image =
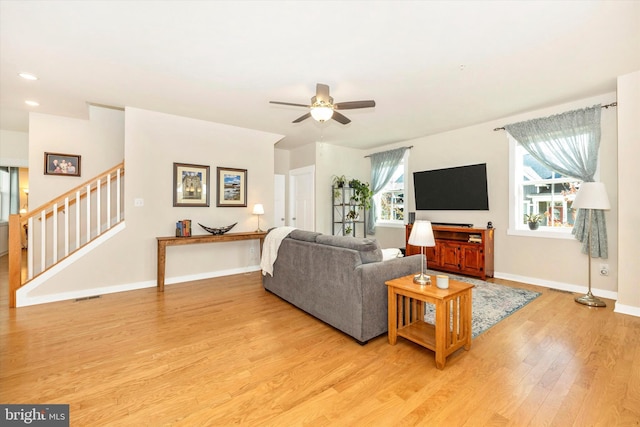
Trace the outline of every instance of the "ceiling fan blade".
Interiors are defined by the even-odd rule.
[[[333,119],[344,125],[345,125],[351,122],[352,121],[345,116],[338,112],[334,110],[332,117],[332,119]]]
[[[345,102],[334,104],[334,108],[342,110],[351,109],[367,108],[374,107],[376,105],[374,100],[365,100],[363,101],[357,101]]]
[[[331,103],[329,92],[329,86],[325,84],[318,83],[316,89],[316,98],[318,101],[322,101],[327,104]]]
[[[311,115],[310,113],[306,113],[306,114],[298,118],[291,123],[298,123],[310,117],[311,117]]]
[[[269,101],[270,103],[275,104],[292,106],[296,106],[308,108],[311,106],[309,105],[300,104],[294,103],[283,102],[273,101]]]

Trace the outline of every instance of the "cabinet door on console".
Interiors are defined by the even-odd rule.
[[[439,256],[439,263],[443,268],[448,269],[459,269],[460,265],[460,254],[459,256],[460,247],[458,243],[451,243],[442,241],[444,242],[438,242]]]
[[[481,245],[477,244],[460,244],[461,252],[461,272],[477,276],[484,276],[483,272],[484,264],[484,254]]]
[[[426,247],[425,249],[425,253],[427,261],[427,268],[435,268],[440,266],[438,252],[438,244],[435,245],[437,246],[431,247]]]

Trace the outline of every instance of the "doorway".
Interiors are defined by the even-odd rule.
[[[305,167],[296,169],[290,171],[289,185],[290,215],[290,225],[302,230],[315,231],[315,165]]]

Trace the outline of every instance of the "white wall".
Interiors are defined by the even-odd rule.
[[[362,150],[342,147],[324,143],[315,143],[316,156],[316,231],[327,234],[332,234],[331,224],[333,204],[331,189],[333,175],[345,175],[348,179],[355,178],[366,182],[370,181],[370,169],[367,165],[368,159],[363,158],[365,154]]]
[[[4,130],[0,130],[0,166],[27,167],[29,166],[29,133]]]
[[[124,114],[123,110],[89,106],[89,120],[71,118],[35,113],[30,113],[29,132],[29,181],[30,189],[29,202],[30,208],[34,209],[123,161],[124,157]],[[80,177],[44,174],[44,152],[81,155]]]
[[[300,168],[313,165],[316,163],[315,152],[315,143],[311,143],[302,146],[296,149],[290,151],[289,166],[289,170],[299,169]]]
[[[110,292],[109,288],[123,290],[156,285],[156,237],[174,235],[175,221],[183,219],[192,219],[194,234],[206,234],[197,224],[220,226],[238,222],[233,231],[247,231],[256,229],[256,218],[250,212],[257,200],[265,204],[264,223],[272,223],[274,159],[274,145],[282,136],[128,107],[124,113],[125,203],[125,230],[29,294],[30,297],[84,291],[95,288],[102,293]],[[168,247],[167,252],[166,284],[255,270],[259,262],[257,254],[258,241],[236,242]],[[210,207],[173,207],[173,162],[210,166],[212,190],[216,184],[216,166],[247,169],[247,207],[216,207],[215,189],[212,191]],[[65,127],[70,137],[84,132],[87,124],[71,123],[67,118],[47,117],[48,128]],[[109,149],[104,143],[92,150],[83,151],[83,163],[94,164],[93,154],[104,156]],[[134,198],[143,198],[144,207],[133,207]],[[64,141],[64,133],[59,129],[53,134]],[[84,140],[84,144],[97,143]],[[253,246],[254,254],[249,253]]]
[[[502,131],[492,130],[507,124],[591,106],[598,103],[607,104],[616,100],[616,93],[609,94],[576,101],[451,131],[419,138],[378,148],[367,153],[383,151],[401,146],[413,146],[409,158],[409,184],[405,193],[409,204],[409,212],[415,212],[415,205],[412,181],[412,172],[478,163],[487,163],[489,199],[490,211],[416,211],[416,218],[439,222],[472,223],[478,227],[486,227],[488,221],[492,221],[495,228],[495,270],[497,276],[530,283],[566,289],[586,288],[588,278],[587,257],[580,250],[580,243],[573,239],[548,239],[507,235],[509,207],[509,151],[507,135]],[[616,296],[618,275],[618,236],[617,209],[606,212],[609,250],[609,260],[595,259],[592,265],[592,285],[600,296],[611,298]],[[612,205],[617,206],[617,125],[615,108],[602,111],[602,135],[600,155],[600,179],[607,187]],[[387,228],[375,235],[383,247],[391,247],[405,240],[405,229]],[[599,276],[598,268],[601,261],[610,265],[609,277]]]
[[[416,218],[442,222],[472,223],[479,227],[485,227],[488,221],[492,221],[495,228],[495,267],[496,275],[522,281],[552,284],[557,283],[572,286],[585,286],[588,279],[587,258],[580,250],[580,243],[574,239],[550,239],[507,235],[509,220],[509,160],[508,139],[505,132],[492,130],[507,124],[547,116],[600,103],[604,104],[615,101],[615,93],[602,96],[586,99],[535,111],[416,140],[410,158],[410,170],[416,171],[477,163],[487,163],[489,198],[490,211],[443,211],[417,212]],[[600,156],[600,178],[607,186],[614,204],[617,192],[616,141],[616,110],[602,110],[602,134]],[[606,216],[609,239],[609,258],[606,262],[614,266],[617,261],[617,212],[608,212]],[[617,271],[613,267],[608,277],[598,276],[596,269],[600,260],[595,260],[592,287],[599,289],[616,292]],[[413,197],[410,197],[412,211],[414,208]]]
[[[640,286],[638,286],[638,277],[640,277],[640,234],[640,193],[637,188],[640,181],[640,169],[638,165],[640,154],[640,71],[618,77],[618,121],[619,125],[618,142],[619,195],[618,200],[619,239],[618,246],[619,257],[617,265],[619,270],[618,281],[618,300],[616,304],[616,311],[623,312],[640,316]]]

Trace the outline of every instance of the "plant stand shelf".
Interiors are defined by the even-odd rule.
[[[331,188],[332,206],[332,235],[349,235],[354,237],[359,236],[366,237],[366,216],[367,210],[365,205],[361,203],[352,203],[352,199],[355,194],[355,189],[347,186],[339,187],[334,186]]]

